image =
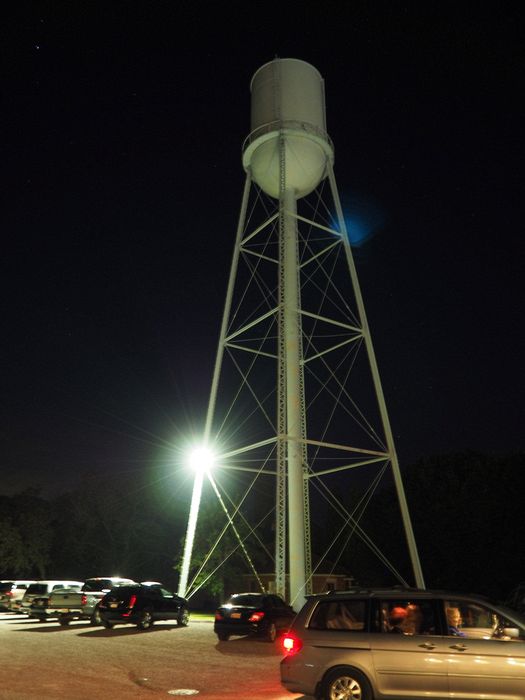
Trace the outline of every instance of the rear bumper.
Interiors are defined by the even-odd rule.
[[[111,611],[105,611],[99,610],[101,619],[115,625],[116,624],[137,624],[140,620],[141,616],[141,612],[132,612],[128,615],[119,614]]]
[[[57,617],[58,613],[52,610],[48,610],[43,608],[34,608],[29,611],[29,616],[34,618],[45,619],[49,617]]]
[[[317,688],[317,682],[316,673],[310,668],[293,657],[284,657],[280,664],[280,674],[282,686],[292,693],[301,693],[305,695],[316,696]]]
[[[260,634],[262,630],[257,624],[251,623],[241,623],[215,622],[214,629],[215,634],[219,633],[240,636]]]

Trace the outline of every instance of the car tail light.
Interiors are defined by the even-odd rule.
[[[288,655],[292,655],[300,651],[303,646],[302,642],[299,638],[295,636],[290,634],[286,634],[282,639],[282,644],[284,652]]]
[[[219,620],[219,621],[224,619],[224,617],[218,609],[215,613],[215,620]]]
[[[265,613],[262,611],[255,611],[257,612],[253,612],[248,621],[251,622],[258,622],[264,618]]]
[[[123,613],[123,616],[128,616],[130,615],[135,604],[137,600],[137,596],[135,595],[131,595],[130,598],[128,606],[129,609],[127,613]]]
[[[84,594],[82,594],[81,599],[81,605],[83,606],[87,604],[87,596]]]

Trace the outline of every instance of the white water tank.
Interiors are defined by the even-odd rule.
[[[251,170],[252,178],[266,193],[275,198],[279,198],[280,190],[281,138],[283,145],[282,154],[284,165],[283,189],[294,191],[296,198],[305,196],[315,189],[327,173],[326,167],[329,160],[333,165],[334,156],[332,144],[326,132],[326,124],[323,79],[315,67],[299,59],[276,59],[260,67],[251,80],[251,132],[243,146],[243,165],[246,171]]]

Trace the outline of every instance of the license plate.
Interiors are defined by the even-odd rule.
[[[233,612],[230,617],[236,619],[240,619],[241,617],[241,613],[237,612]]]
[[[118,607],[118,603],[114,602],[113,602],[109,604],[109,607],[113,608],[117,608]]]

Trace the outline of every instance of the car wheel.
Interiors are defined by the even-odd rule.
[[[70,622],[70,618],[66,616],[62,615],[61,614],[58,618],[58,621],[61,626],[68,626]]]
[[[180,612],[177,621],[178,626],[182,626],[183,627],[188,626],[189,622],[189,612],[187,608],[183,607]]]
[[[224,641],[224,642],[228,641],[230,636],[228,633],[224,632],[217,632],[217,636],[219,640],[220,641]]]
[[[102,619],[100,613],[98,605],[94,610],[92,616],[91,614],[90,623],[92,625],[101,625],[102,623]]]
[[[323,692],[322,696],[323,700],[372,700],[372,696],[369,683],[363,674],[356,670],[350,667],[341,667],[335,669],[328,673],[323,682]]]
[[[265,633],[265,637],[267,641],[271,643],[275,642],[275,640],[277,636],[277,632],[275,623],[271,622],[268,626]]]
[[[141,614],[139,622],[137,624],[137,628],[141,630],[146,630],[151,628],[153,624],[153,618],[152,613],[148,610],[144,610]]]
[[[107,629],[112,629],[114,625],[114,623],[107,620],[101,620],[102,625]]]

